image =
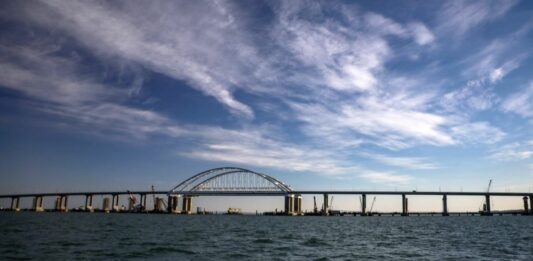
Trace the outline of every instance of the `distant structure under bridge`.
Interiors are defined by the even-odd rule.
[[[193,198],[203,196],[277,196],[284,197],[284,210],[270,214],[295,215],[319,215],[348,214],[366,216],[387,214],[404,216],[426,214],[451,215],[468,214],[448,212],[448,196],[482,196],[485,198],[482,211],[467,213],[488,216],[496,214],[533,215],[533,193],[517,192],[491,192],[413,191],[329,191],[325,190],[301,191],[294,190],[288,185],[269,175],[241,168],[231,167],[222,167],[208,170],[194,175],[180,183],[168,191],[117,191],[95,192],[43,193],[0,195],[0,198],[11,198],[11,204],[8,211],[19,211],[23,210],[40,212],[45,211],[55,211],[64,212],[69,211],[68,204],[68,197],[79,196],[85,197],[85,205],[81,208],[72,210],[92,212],[96,211],[107,212],[145,213],[150,212],[176,214],[192,214],[193,204]],[[396,195],[402,198],[402,212],[386,213],[378,213],[367,210],[367,199],[368,195]],[[426,212],[410,213],[408,209],[408,196],[431,196],[442,196],[442,211],[438,213],[432,212]],[[361,209],[350,212],[333,212],[329,206],[329,195],[360,195]],[[523,202],[523,209],[503,212],[491,211],[491,197],[509,196],[521,198]],[[302,209],[302,195],[322,195],[323,203],[319,210],[315,199],[313,211],[304,213]],[[53,209],[44,209],[42,199],[46,197],[55,197],[55,204]],[[20,209],[21,198],[33,198],[31,209]],[[122,195],[128,198],[128,208],[122,208],[119,204],[119,199]],[[93,201],[93,196],[103,196],[100,208],[96,208]],[[147,205],[148,196],[153,196],[154,207],[150,209]]]

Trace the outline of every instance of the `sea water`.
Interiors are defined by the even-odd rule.
[[[100,259],[213,260],[444,260],[533,260],[533,216],[451,217],[355,217],[351,216],[337,217],[308,216],[304,217],[228,215],[191,215],[75,213],[59,213],[5,212],[0,214],[0,259],[36,259],[43,260]]]

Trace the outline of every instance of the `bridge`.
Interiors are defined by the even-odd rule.
[[[350,212],[354,215],[368,216],[374,214],[367,211],[367,203],[366,196],[371,195],[394,195],[401,196],[402,211],[399,215],[406,216],[410,214],[408,208],[408,196],[414,196],[418,195],[425,196],[431,195],[436,196],[442,196],[442,211],[440,215],[447,216],[451,214],[448,210],[448,196],[481,196],[485,197],[484,209],[477,214],[484,215],[493,215],[491,208],[491,197],[502,196],[522,197],[524,209],[512,214],[533,215],[533,193],[517,192],[478,192],[434,191],[338,191],[315,190],[311,191],[294,190],[288,185],[269,175],[241,168],[231,167],[222,167],[208,170],[194,175],[167,191],[108,191],[15,194],[0,195],[0,198],[11,198],[11,203],[9,211],[20,211],[20,198],[33,198],[31,209],[25,209],[37,212],[47,211],[43,206],[43,197],[56,197],[55,204],[53,211],[68,212],[68,196],[85,196],[85,203],[81,211],[123,212],[144,213],[148,212],[147,197],[151,195],[155,198],[153,208],[150,212],[178,214],[191,214],[193,198],[201,196],[275,196],[284,197],[284,210],[279,214],[288,215],[302,215],[307,214],[302,211],[302,194],[323,195],[323,205],[319,212],[316,208],[310,215],[328,215],[332,213],[328,205],[330,195],[361,195],[361,211]],[[93,197],[98,195],[104,196],[101,209],[94,208]],[[120,209],[119,202],[119,196],[128,196],[128,209]],[[138,203],[136,195],[141,199]],[[181,197],[181,209],[179,203]]]

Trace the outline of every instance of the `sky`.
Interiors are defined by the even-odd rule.
[[[138,1],[48,1],[0,1],[0,193],[143,189],[169,189],[189,176],[214,167],[235,166],[269,174],[300,190],[313,189],[485,191],[491,178],[494,191],[533,191],[533,98],[532,53],[533,2],[527,1]],[[519,199],[511,205],[502,201],[501,206],[511,207],[520,206]]]

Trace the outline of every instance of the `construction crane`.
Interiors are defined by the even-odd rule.
[[[371,214],[373,209],[374,203],[375,205],[376,197],[374,196],[371,206],[369,212]]]
[[[332,195],[329,205],[329,210],[334,209],[332,208],[333,198],[334,198]]]
[[[480,208],[480,212],[483,211],[483,212],[487,210],[486,202],[484,200],[481,204]],[[492,183],[492,179],[490,179],[489,182],[486,192],[487,193],[491,192],[490,191],[490,190]]]
[[[315,214],[319,212],[318,211],[316,202],[316,198],[317,197],[313,196],[314,203],[314,207],[313,211]]]

